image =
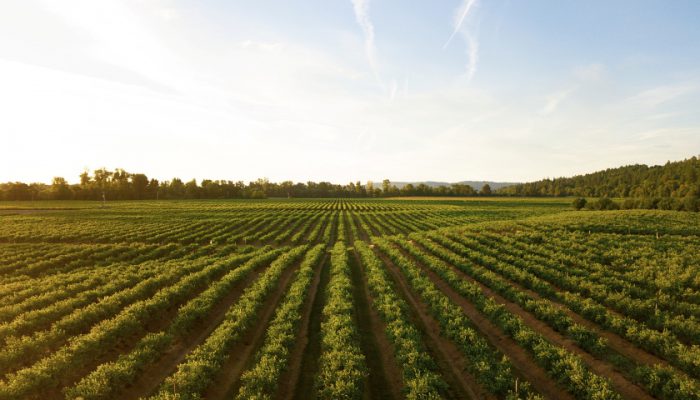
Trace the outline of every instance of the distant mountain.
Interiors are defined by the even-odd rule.
[[[425,185],[433,188],[437,187],[448,186],[455,184],[469,185],[473,188],[478,191],[486,184],[490,186],[493,191],[498,190],[502,188],[515,185],[519,185],[521,183],[511,182],[504,182],[482,181],[463,181],[451,183],[447,182],[431,181],[402,182],[396,182],[392,181],[391,184],[396,186],[397,188],[401,189],[408,184],[412,184],[414,186],[421,184],[425,184]],[[381,185],[381,181],[377,184]]]

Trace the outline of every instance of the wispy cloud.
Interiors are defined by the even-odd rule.
[[[682,96],[698,90],[698,86],[694,84],[681,84],[677,85],[664,85],[643,91],[634,96],[630,97],[628,100],[629,103],[643,107],[652,108],[673,100]]]
[[[546,116],[551,114],[555,112],[561,103],[562,104],[577,88],[572,88],[554,93],[553,93],[547,97],[547,101],[544,107],[540,110],[540,114]]]
[[[378,71],[376,52],[374,26],[369,17],[369,0],[351,0],[353,5],[354,12],[356,20],[363,32],[365,52],[368,62],[378,82],[383,86]]]
[[[474,36],[467,34],[465,38],[468,44],[468,57],[469,57],[467,65],[467,78],[470,82],[477,70],[478,54],[479,44],[477,40]]]
[[[573,73],[576,78],[582,81],[591,82],[598,81],[604,77],[606,73],[606,69],[604,65],[599,63],[593,63],[595,64],[583,65],[574,68]]]
[[[476,36],[464,28],[465,22],[467,18],[473,11],[477,4],[477,0],[464,0],[460,7],[455,11],[454,28],[452,33],[443,46],[443,49],[446,49],[458,32],[462,34],[467,45],[468,58],[466,76],[469,81],[472,79],[476,72],[477,68],[479,44]]]
[[[447,47],[458,32],[459,32],[463,25],[466,18],[478,0],[465,0],[462,4],[457,10],[455,14],[454,30],[448,39],[443,46],[443,49],[447,48]]]

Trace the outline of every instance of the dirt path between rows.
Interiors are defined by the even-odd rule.
[[[321,350],[321,332],[320,328],[323,308],[325,304],[325,290],[329,281],[329,259],[327,249],[321,266],[312,300],[304,311],[304,317],[300,333],[300,337],[304,338],[302,344],[297,346],[291,355],[288,374],[281,377],[277,398],[288,400],[292,399],[305,400],[313,398],[315,377],[319,368],[319,361]]]
[[[631,399],[643,399],[650,400],[654,398],[646,393],[642,388],[631,382],[611,364],[595,357],[581,348],[572,340],[564,336],[526,310],[522,309],[519,305],[507,299],[454,266],[446,263],[460,278],[479,286],[484,295],[492,298],[499,304],[503,305],[507,311],[522,318],[526,325],[541,335],[549,342],[559,346],[582,358],[584,362],[594,373],[611,381],[613,386],[623,397]],[[422,248],[417,244],[413,244],[428,254],[430,254],[426,249]],[[425,269],[425,265],[420,266]],[[417,264],[417,260],[413,259]]]
[[[652,366],[658,364],[671,368],[675,368],[665,360],[635,345],[616,333],[612,332],[572,310],[567,306],[556,299],[542,296],[532,290],[527,288],[505,276],[493,270],[491,270],[511,285],[529,295],[535,299],[544,299],[548,300],[555,306],[564,312],[576,322],[594,331],[599,335],[607,340],[610,347],[614,350],[626,357],[638,363]],[[543,279],[555,292],[562,293],[566,291],[563,289]],[[606,307],[614,315],[624,317],[624,316]],[[469,258],[468,261],[475,262]]]
[[[363,228],[361,224],[359,222],[359,216],[356,214],[351,214],[350,216],[353,220],[358,232],[359,238],[361,240],[368,243],[371,242],[369,235]]]
[[[415,260],[405,250],[400,249],[403,255],[411,259],[449,299],[460,307],[475,327],[494,347],[507,356],[517,373],[526,379],[536,390],[547,398],[556,399],[573,399],[573,396],[566,391],[551,378],[543,368],[539,366],[523,348],[489,320],[470,302],[458,293],[433,271]]]
[[[386,326],[377,313],[371,305],[373,300],[366,283],[366,278],[358,253],[353,249],[353,256],[349,260],[352,273],[353,289],[355,299],[358,330],[360,334],[360,342],[369,370],[368,384],[366,389],[369,399],[402,399],[403,380],[401,369],[396,363],[393,346],[389,341],[385,332]]]
[[[283,372],[279,379],[277,392],[274,398],[281,399],[291,399],[300,383],[300,379],[304,373],[310,373],[303,370],[305,354],[308,352],[310,356],[314,353],[317,358],[319,354],[313,352],[311,343],[318,338],[318,344],[317,348],[320,348],[320,330],[314,332],[311,328],[312,322],[312,312],[318,296],[322,296],[322,290],[325,286],[321,287],[322,276],[328,262],[328,252],[324,249],[324,255],[321,260],[315,268],[314,276],[308,291],[301,313],[301,322],[296,336],[295,345],[290,352],[287,370]],[[312,378],[315,373],[311,373]]]
[[[574,290],[576,289],[568,290],[563,288],[551,280],[551,278],[544,277],[541,273],[525,270],[530,274],[547,283],[557,292],[564,292],[568,291],[576,294],[584,298],[590,298],[603,307],[612,315],[622,319],[626,318],[630,318],[634,320],[639,324],[651,330],[654,330],[658,332],[664,332],[662,330],[655,328],[643,320],[632,315],[628,315],[614,308],[611,305],[593,298],[584,291]],[[497,257],[497,252],[504,252],[514,257],[522,258],[523,256],[504,248],[503,249],[499,248],[494,249],[492,245],[489,245],[479,242],[479,244],[489,249],[491,257]],[[481,252],[481,250],[475,249],[469,244],[457,241],[460,243],[474,251]],[[683,344],[689,345],[689,342],[683,338],[677,336],[678,341]],[[524,267],[507,262],[507,264],[516,268],[522,268]],[[559,268],[551,266],[547,266],[547,268],[558,271],[561,269]],[[541,263],[541,261],[535,260],[534,263]],[[449,237],[454,241],[456,238]]]
[[[154,316],[145,324],[144,329],[140,334],[124,337],[104,355],[100,354],[90,360],[85,366],[78,369],[69,369],[61,379],[61,384],[54,387],[46,388],[42,393],[47,398],[62,398],[61,388],[74,386],[81,379],[94,370],[101,364],[117,360],[120,355],[131,352],[139,341],[148,333],[163,331],[174,319],[180,306],[186,302],[184,302],[173,303],[169,309],[159,314]],[[191,293],[190,299],[199,295],[208,287],[205,285]],[[224,270],[217,273],[211,280],[216,280],[220,279],[230,270]]]
[[[263,345],[267,329],[279,304],[286,292],[302,261],[298,260],[293,266],[287,267],[278,281],[277,287],[272,294],[268,294],[263,306],[258,311],[255,325],[247,329],[246,333],[237,342],[229,352],[230,356],[224,364],[214,382],[204,394],[204,398],[213,399],[233,398],[237,394],[240,383],[240,376],[255,360],[255,352]]]
[[[162,381],[175,371],[177,367],[194,348],[204,342],[209,335],[219,326],[229,308],[237,302],[244,290],[252,284],[270,263],[265,263],[255,269],[244,279],[233,287],[223,300],[216,305],[205,320],[197,324],[199,328],[174,345],[155,363],[149,366],[147,370],[143,371],[132,385],[126,387],[124,391],[118,395],[120,399],[137,399],[148,396],[157,390]]]
[[[360,215],[359,213],[355,215],[357,219],[361,219],[370,230],[370,232],[366,232],[361,224],[358,224],[358,226],[364,233],[365,234],[360,236],[362,237],[363,236],[367,239],[362,239],[364,240],[368,242],[369,242],[369,236],[382,236],[380,232],[377,229],[377,228],[368,222],[368,217],[367,219],[365,214]]]
[[[467,372],[468,363],[464,355],[452,341],[440,335],[439,323],[432,317],[428,308],[412,290],[404,275],[400,271],[382,252],[375,251],[376,255],[382,260],[393,282],[398,294],[409,304],[412,322],[423,334],[423,339],[426,344],[426,348],[430,353],[442,373],[443,378],[449,386],[449,392],[444,395],[451,399],[490,399],[495,398],[484,391],[472,375]]]

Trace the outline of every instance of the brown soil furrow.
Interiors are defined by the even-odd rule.
[[[648,329],[663,332],[663,330],[657,329],[641,319],[625,313],[614,308],[610,305],[598,300],[594,299],[593,300],[608,311],[612,315],[622,319],[627,318],[631,318],[639,324]],[[550,285],[553,290],[557,292],[571,292],[583,298],[591,298],[591,296],[577,290],[568,290],[561,287],[550,278],[544,277],[532,272],[528,272],[532,275],[544,282]],[[681,337],[677,337],[677,339],[681,344],[690,345],[689,341]],[[522,268],[509,262],[507,264],[516,268]],[[503,249],[495,248],[499,251],[503,251]],[[552,267],[546,267],[550,269],[556,269]],[[481,250],[471,249],[478,252]]]
[[[328,261],[328,252],[325,252],[323,257],[317,266],[303,306],[301,322],[297,334],[296,343],[295,347],[291,350],[289,357],[289,363],[287,369],[280,377],[277,392],[275,398],[282,399],[291,399],[300,383],[301,378],[303,373],[309,373],[303,369],[305,353],[313,354],[311,342],[315,339],[320,339],[317,331],[315,336],[311,328],[312,322],[312,314],[317,296],[322,296],[321,285],[322,275]]]
[[[467,371],[468,362],[457,346],[450,340],[440,335],[439,323],[431,316],[428,308],[413,291],[405,277],[395,265],[382,252],[375,252],[383,262],[400,295],[410,306],[412,321],[421,331],[426,342],[426,347],[442,372],[443,378],[448,384],[450,392],[446,395],[453,399],[490,399],[494,397],[487,394],[476,381]]]
[[[378,231],[376,227],[369,222],[368,221],[368,217],[367,219],[366,215],[362,215],[362,217],[359,213],[356,218],[361,219],[367,224],[365,224],[370,230],[370,232],[364,232],[366,233],[365,237],[370,236],[382,236],[380,231]],[[369,240],[365,239],[363,239],[367,241]],[[360,225],[358,224],[358,226],[362,226]]]
[[[267,329],[273,317],[278,305],[283,297],[301,263],[301,259],[284,271],[279,279],[277,287],[274,292],[268,296],[263,305],[257,312],[258,317],[255,325],[249,328],[233,347],[230,352],[230,356],[221,369],[219,375],[205,393],[203,397],[207,399],[221,399],[235,396],[237,392],[241,375],[254,360],[255,352],[260,348],[264,341]]]
[[[533,315],[529,312],[522,309],[518,304],[506,299],[488,287],[482,284],[454,266],[450,266],[455,273],[461,278],[479,286],[482,292],[487,296],[492,298],[498,303],[504,306],[509,312],[522,318],[525,324],[535,331],[543,336],[549,342],[562,347],[568,351],[581,357],[585,364],[595,373],[602,377],[610,379],[614,387],[623,397],[633,399],[653,399],[653,397],[646,393],[642,388],[631,382],[611,364],[602,360],[596,358],[592,355],[579,347],[573,340],[567,338]],[[419,263],[414,259],[417,264]]]
[[[490,270],[494,273],[498,275],[506,282],[536,299],[544,299],[548,300],[555,306],[564,312],[576,322],[594,331],[607,340],[610,347],[622,355],[640,364],[654,365],[659,364],[670,368],[674,368],[665,360],[633,344],[626,339],[577,313],[564,304],[555,299],[544,297],[532,290],[527,288],[496,271]],[[548,283],[553,290],[560,293],[566,292],[562,289],[551,282],[544,281]],[[624,318],[625,316],[607,307],[605,308],[614,315]]]
[[[358,331],[360,332],[361,344],[369,370],[368,384],[369,398],[376,399],[401,399],[403,383],[402,372],[395,360],[393,346],[389,341],[385,333],[386,326],[371,305],[372,298],[366,283],[366,276],[361,266],[361,262],[358,254],[353,248],[352,252],[354,257],[350,259],[356,307]]]
[[[667,361],[643,349],[638,347],[617,334],[612,332],[572,310],[567,306],[554,299],[543,297],[533,290],[526,288],[504,276],[499,274],[500,277],[514,287],[524,292],[533,298],[538,300],[543,299],[549,300],[553,305],[565,313],[577,323],[586,327],[594,331],[600,336],[607,340],[610,347],[622,355],[640,364],[653,365],[660,364],[670,368],[673,368]],[[563,292],[559,287],[552,286],[554,291]]]
[[[355,225],[357,228],[359,236],[359,239],[365,242],[370,242],[369,233],[365,231],[361,224],[359,222],[359,216],[354,213],[349,216],[354,220]]]
[[[158,332],[167,328],[175,317],[180,305],[184,303],[174,304],[166,311],[148,320],[144,327],[143,334],[122,337],[118,343],[106,354],[97,356],[91,359],[83,368],[77,369],[71,369],[62,379],[60,386],[52,387],[47,389],[45,394],[47,398],[59,398],[63,397],[59,388],[71,387],[101,364],[117,360],[120,355],[130,352],[142,337],[151,332]],[[195,297],[202,293],[207,287],[198,288],[192,295],[190,299]],[[225,270],[217,273],[213,280],[219,280],[229,270]]]
[[[255,281],[269,263],[265,263],[251,272],[247,277],[233,287],[229,294],[214,307],[207,319],[197,324],[198,329],[176,343],[155,363],[148,367],[132,385],[126,387],[120,395],[120,399],[138,399],[149,395],[156,391],[161,382],[175,371],[177,367],[194,348],[202,343],[216,328],[220,324],[229,308],[239,299],[245,288]]]
[[[294,386],[285,391],[284,382],[280,387],[281,398],[289,400],[294,399],[305,400],[310,398],[314,398],[314,380],[319,368],[318,359],[319,361],[321,350],[321,332],[320,327],[322,319],[322,311],[325,304],[325,297],[324,293],[329,281],[329,260],[327,252],[321,265],[318,285],[312,302],[310,311],[303,324],[307,327],[302,326],[302,332],[305,330],[306,343],[303,348],[294,351],[292,358],[292,363],[290,368],[294,369],[294,364],[298,362],[299,366],[299,372],[295,379],[290,376],[289,383]],[[299,362],[297,360],[296,353],[301,353]]]
[[[551,378],[544,369],[540,367],[522,347],[504,333],[485,316],[469,301],[463,297],[437,274],[417,261],[401,249],[404,255],[409,258],[434,282],[436,286],[456,304],[461,307],[466,316],[470,319],[477,330],[496,348],[508,357],[515,370],[530,383],[540,393],[548,398],[557,399],[572,399],[574,398]]]

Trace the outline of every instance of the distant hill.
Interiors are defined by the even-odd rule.
[[[664,165],[650,166],[639,164],[608,169],[588,174],[565,178],[546,179],[538,181],[515,185],[498,190],[498,194],[521,196],[539,196],[634,197],[638,198],[647,197],[671,197],[700,196],[700,161],[696,156],[682,161],[668,162]]]
[[[478,191],[486,184],[490,186],[492,190],[498,190],[506,187],[521,184],[519,183],[500,182],[484,181],[463,181],[451,183],[447,182],[431,181],[403,182],[393,182],[392,180],[391,184],[396,186],[398,189],[402,189],[404,187],[408,184],[413,184],[411,185],[416,186],[420,184],[424,184],[432,188],[443,187],[448,187],[454,184],[468,185]]]

